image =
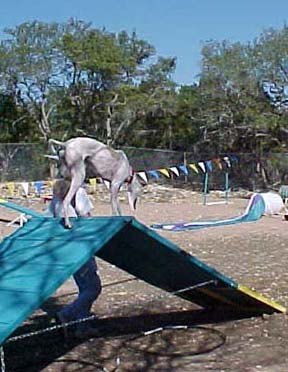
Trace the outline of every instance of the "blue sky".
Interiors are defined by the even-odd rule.
[[[174,79],[180,84],[193,84],[200,70],[201,48],[204,42],[211,39],[220,41],[222,40],[239,41],[244,43],[254,39],[265,29],[272,27],[278,29],[283,27],[288,17],[288,0],[159,0],[22,0],[6,0],[0,7],[0,32],[6,27],[15,26],[23,22],[36,20],[48,22],[54,21],[63,22],[73,17],[92,23],[94,27],[105,27],[107,31],[116,32],[123,30],[130,32],[135,30],[140,38],[147,40],[156,48],[160,56],[177,56],[177,67]]]

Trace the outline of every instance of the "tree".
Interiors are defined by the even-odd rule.
[[[109,33],[105,30],[96,30],[81,22],[72,20],[72,26],[79,31],[73,33],[69,27],[60,44],[60,49],[65,57],[66,62],[65,67],[66,79],[69,83],[68,94],[71,100],[71,122],[75,124],[69,129],[75,132],[75,127],[81,123],[81,133],[91,133],[110,144],[122,141],[124,135],[131,126],[136,124],[150,109],[147,99],[151,102],[151,91],[162,89],[159,83],[169,74],[175,67],[175,59],[160,59],[155,63],[149,64],[149,60],[155,53],[155,49],[147,42],[138,38],[135,32],[130,35],[124,31],[117,34]],[[152,93],[153,103],[156,103],[156,94]]]
[[[62,31],[60,26],[56,23],[48,24],[36,21],[24,23],[12,29],[5,29],[4,32],[9,38],[2,42],[2,46],[6,52],[6,68],[2,70],[1,79],[4,83],[8,91],[12,91],[18,105],[28,108],[41,134],[46,141],[51,132],[49,118],[53,103],[49,103],[49,92],[58,87],[61,82],[60,72],[59,55],[55,45]],[[47,105],[50,106],[47,110]]]
[[[287,50],[283,38],[279,39],[272,37],[277,46],[267,54],[267,51],[273,43],[264,33],[252,43],[245,45],[239,43],[217,42],[212,41],[205,44],[202,50],[202,59],[203,69],[200,81],[200,89],[203,129],[202,144],[212,152],[237,151],[246,149],[246,151],[257,152],[261,150],[275,148],[283,145],[276,134],[279,126],[279,115],[265,98],[263,91],[263,82],[273,76],[278,76],[283,69],[283,59]],[[278,58],[274,57],[276,47]],[[261,136],[261,146],[258,140]],[[285,30],[285,38],[287,34]]]

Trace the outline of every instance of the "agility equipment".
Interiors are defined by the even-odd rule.
[[[287,205],[288,203],[288,185],[281,185],[280,190],[279,188],[279,193],[282,198],[285,205]]]
[[[6,226],[11,226],[15,224],[17,224],[21,227],[28,221],[27,216],[35,217],[39,217],[42,215],[41,214],[35,211],[16,204],[3,199],[0,199],[0,207],[1,205],[3,206],[16,211],[20,212],[20,216],[19,214],[14,220],[8,222]]]
[[[178,232],[188,230],[194,230],[211,227],[215,227],[227,225],[233,225],[239,223],[247,222],[251,222],[259,220],[263,215],[267,215],[280,214],[284,206],[283,202],[279,194],[272,192],[265,193],[254,193],[251,197],[245,211],[242,215],[234,217],[223,219],[204,221],[197,221],[185,223],[186,222],[172,223],[156,224],[152,224],[151,227],[155,229],[165,229],[163,230]]]
[[[265,206],[265,210],[264,214],[267,215],[274,215],[279,214],[284,211],[285,207],[284,203],[280,194],[275,192],[269,191],[270,192],[261,193],[261,195],[264,200]]]
[[[229,196],[229,189],[230,191],[229,182],[229,174],[227,170],[224,174],[225,179],[224,192],[224,200],[219,200],[211,202],[208,202],[209,188],[209,172],[206,172],[205,175],[204,181],[203,200],[203,205],[207,205],[224,204],[228,204]]]
[[[26,215],[33,217],[41,217],[42,215],[42,214],[29,208],[27,208],[25,207],[12,202],[10,202],[4,199],[0,199],[0,207],[1,205],[5,207],[19,212]]]
[[[248,205],[245,211],[242,215],[235,217],[224,219],[219,220],[201,221],[197,221],[185,223],[186,222],[173,223],[155,224],[151,225],[152,228],[157,229],[163,229],[168,231],[172,231],[176,232],[188,230],[195,230],[204,228],[222,226],[227,225],[231,225],[239,223],[256,221],[260,219],[265,212],[265,202],[261,194],[253,194],[249,201]]]
[[[184,299],[206,308],[212,308],[216,311],[229,310],[256,315],[265,313],[282,312],[287,311],[284,307],[252,290],[238,284],[179,248],[174,244],[139,222],[132,217],[109,217],[73,218],[73,229],[68,230],[63,227],[62,218],[32,217],[25,225],[3,240],[0,245],[0,345],[60,286],[91,257],[95,254],[110,263],[151,284],[169,292],[173,292]]]

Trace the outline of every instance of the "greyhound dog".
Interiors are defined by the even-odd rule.
[[[49,140],[49,149],[52,153],[51,158],[59,159],[60,163],[60,171],[63,177],[71,180],[70,187],[63,201],[64,221],[65,228],[72,228],[68,215],[68,209],[71,202],[77,191],[84,181],[86,176],[86,167],[89,166],[89,170],[93,173],[93,176],[98,176],[105,180],[110,181],[111,205],[113,215],[121,215],[121,212],[118,199],[118,193],[121,186],[126,182],[127,186],[129,204],[132,210],[136,210],[136,203],[141,183],[138,179],[136,173],[134,173],[124,152],[120,150],[115,150],[100,142],[94,139],[86,137],[76,137],[63,142],[52,139]]]

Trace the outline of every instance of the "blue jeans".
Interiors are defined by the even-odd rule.
[[[62,318],[67,322],[84,318],[91,316],[91,308],[94,302],[100,294],[102,289],[101,285],[101,281],[97,273],[97,267],[96,262],[94,257],[91,257],[73,276],[73,277],[78,287],[79,291],[77,299],[70,304],[64,307],[60,312]],[[89,322],[88,321],[81,323],[77,324],[77,328],[83,330],[89,327]]]

